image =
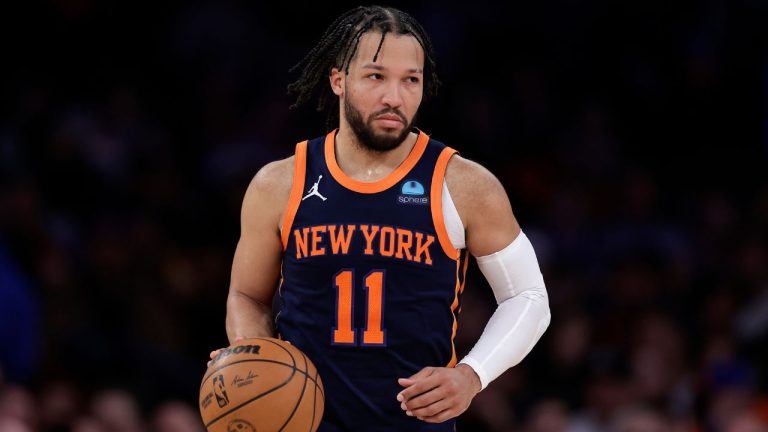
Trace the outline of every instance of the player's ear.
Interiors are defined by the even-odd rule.
[[[338,96],[343,95],[343,87],[344,87],[343,83],[345,78],[345,74],[337,68],[332,68],[329,77],[330,85],[333,92]]]

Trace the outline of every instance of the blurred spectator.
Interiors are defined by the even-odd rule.
[[[71,432],[112,432],[103,423],[91,417],[81,417],[74,420],[71,427]]]
[[[764,432],[768,431],[768,423],[753,414],[749,412],[743,412],[736,415],[727,422],[723,429],[724,432]]]
[[[529,416],[525,430],[528,432],[564,432],[568,431],[569,413],[566,406],[562,401],[554,400],[544,400],[533,407]]]
[[[654,411],[646,408],[636,407],[625,407],[618,413],[613,421],[609,430],[612,432],[668,432],[670,428],[668,423],[661,415]]]
[[[35,430],[38,426],[38,419],[36,406],[33,396],[23,387],[15,385],[10,385],[0,389],[0,419],[15,420],[15,422],[10,422],[11,425],[16,425],[16,421],[30,430]]]
[[[33,429],[23,422],[19,420],[12,417],[0,417],[0,430],[4,432],[33,432]]]
[[[39,420],[41,424],[41,430],[54,432],[55,431],[65,431],[72,424],[83,409],[79,390],[74,384],[64,381],[58,381],[54,380],[49,382],[44,385],[39,394],[37,411]]]
[[[620,411],[623,407],[631,405],[633,401],[629,388],[629,384],[619,376],[611,372],[606,374],[592,377],[588,382],[586,390],[585,404],[582,410],[575,413],[571,421],[570,430],[574,432],[593,432],[608,431],[612,420]]]
[[[195,412],[191,407],[184,403],[179,401],[170,401],[161,405],[154,415],[153,423],[155,432],[205,432],[205,428],[201,422],[199,413]]]
[[[144,430],[143,420],[137,404],[133,397],[128,393],[124,391],[116,389],[110,389],[99,393],[92,398],[90,410],[95,420],[106,428],[109,432],[140,432]]]
[[[471,404],[469,419],[473,419],[478,422],[473,427],[494,432],[500,432],[514,429],[517,423],[517,419],[514,413],[513,406],[514,401],[510,399],[509,395],[498,385],[489,385],[485,390],[476,396],[477,403]]]

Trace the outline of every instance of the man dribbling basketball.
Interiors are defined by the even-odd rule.
[[[227,333],[231,342],[241,337],[268,337],[276,334],[302,350],[316,365],[325,386],[326,407],[320,431],[453,431],[456,417],[466,410],[474,396],[503,372],[521,361],[543,334],[550,321],[547,293],[532,245],[518,225],[502,185],[491,173],[413,127],[423,95],[432,96],[437,88],[434,55],[428,36],[414,18],[393,8],[358,7],[341,15],[328,29],[316,47],[296,67],[302,74],[288,89],[297,94],[297,105],[306,102],[317,90],[320,95],[319,107],[339,116],[339,127],[324,136],[299,143],[293,157],[268,164],[257,173],[243,198],[241,235],[234,257],[227,307]],[[475,347],[458,363],[453,344],[468,255],[474,255],[499,304]]]

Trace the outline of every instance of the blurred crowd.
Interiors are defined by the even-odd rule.
[[[414,1],[398,5],[418,18],[432,36],[443,86],[436,100],[426,101],[417,126],[492,170],[507,188],[516,216],[536,248],[549,293],[553,324],[528,357],[481,392],[459,422],[459,430],[553,432],[768,432],[768,110],[768,6],[758,1],[620,4],[564,1],[549,5],[505,5],[482,1],[469,9]],[[352,5],[304,6],[310,13],[295,14],[295,5],[261,5],[231,1],[145,7],[134,4],[60,0],[39,9],[20,10],[7,29],[17,36],[5,57],[0,106],[0,431],[159,432],[202,431],[196,396],[210,350],[226,345],[224,318],[231,260],[239,233],[239,207],[250,178],[267,161],[290,156],[295,142],[325,133],[324,117],[308,107],[288,111],[287,70],[310,48],[333,18]],[[473,262],[464,295],[456,343],[459,356],[471,348],[496,303]]]
[[[150,430],[157,432],[205,432],[198,413],[188,403],[178,400],[168,400],[156,406],[148,413],[143,413],[134,397],[124,390],[115,388],[104,389],[86,398],[77,385],[63,381],[56,381],[48,383],[33,395],[28,389],[15,385],[4,386],[0,402],[0,430],[4,432],[25,432],[37,430],[48,431],[95,432],[141,432]]]

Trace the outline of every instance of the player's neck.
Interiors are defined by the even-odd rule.
[[[416,133],[410,132],[402,143],[394,149],[384,152],[379,152],[368,149],[361,145],[351,128],[341,126],[335,137],[335,155],[337,163],[344,173],[349,177],[359,181],[372,182],[384,178],[394,170],[407,158],[414,146],[418,137]]]

